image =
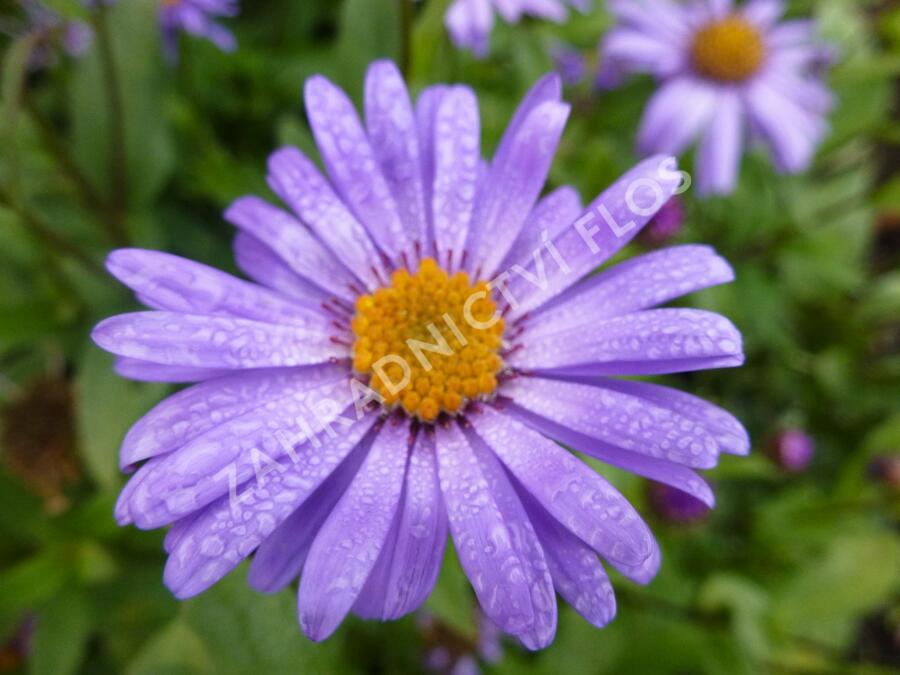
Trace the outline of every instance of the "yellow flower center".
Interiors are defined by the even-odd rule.
[[[733,16],[708,24],[696,33],[691,50],[691,56],[694,69],[705,77],[722,82],[731,83],[743,81],[757,72],[765,57],[765,48],[762,37],[757,29],[745,19],[736,16]]]
[[[486,282],[471,283],[468,274],[461,271],[450,277],[432,258],[425,258],[414,275],[404,268],[393,272],[390,284],[358,299],[351,325],[354,336],[353,365],[356,374],[369,376],[369,386],[382,397],[386,408],[401,407],[407,414],[424,422],[432,422],[443,412],[453,415],[462,411],[468,401],[488,398],[496,391],[498,374],[503,364],[499,353],[504,325]]]

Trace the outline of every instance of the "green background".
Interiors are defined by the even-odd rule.
[[[285,143],[316,156],[300,99],[303,80],[321,71],[360,102],[365,66],[377,56],[404,63],[414,92],[434,82],[465,82],[478,92],[486,148],[493,148],[519,99],[534,80],[553,67],[547,51],[558,42],[572,43],[596,67],[596,43],[610,22],[602,7],[560,26],[529,21],[495,29],[490,58],[481,62],[451,48],[441,22],[446,0],[416,2],[410,23],[396,0],[244,0],[240,17],[229,22],[241,45],[231,56],[202,41],[184,39],[177,67],[162,60],[154,1],[121,0],[106,12],[91,50],[81,60],[61,57],[39,71],[29,66],[36,38],[20,31],[2,38],[0,129],[0,646],[0,671],[43,674],[417,673],[438,640],[458,653],[470,650],[477,635],[473,597],[452,556],[427,607],[442,630],[423,630],[421,616],[385,625],[349,619],[330,641],[314,646],[298,630],[293,592],[269,597],[248,590],[243,567],[199,598],[179,604],[162,585],[162,533],[117,528],[110,512],[123,481],[117,469],[118,444],[131,423],[170,390],[167,386],[126,382],[112,374],[111,359],[88,342],[89,328],[102,318],[138,306],[102,269],[103,256],[121,243],[163,249],[232,271],[231,231],[219,215],[235,196],[268,193],[263,178],[267,153]],[[688,303],[725,313],[746,335],[746,367],[663,379],[729,408],[747,425],[754,443],[750,458],[726,457],[710,475],[720,504],[705,521],[689,526],[663,522],[649,511],[642,479],[603,469],[649,519],[661,542],[665,560],[658,578],[644,589],[617,577],[618,617],[606,630],[595,630],[562,604],[556,642],[536,655],[504,640],[502,661],[481,666],[485,673],[635,674],[900,673],[900,555],[898,490],[872,477],[872,460],[900,451],[900,204],[898,96],[900,9],[887,2],[826,0],[792,3],[792,14],[814,16],[843,57],[829,78],[839,100],[829,135],[811,172],[799,177],[777,177],[758,153],[745,158],[740,186],[733,196],[701,202],[686,194],[688,221],[677,241],[711,243],[735,265],[738,282],[691,297]],[[639,78],[618,91],[597,96],[588,82],[566,89],[574,108],[550,177],[550,187],[570,182],[589,200],[636,161],[632,140],[653,82]],[[789,475],[766,457],[766,440],[786,426],[804,427],[816,440],[816,456],[808,472]],[[47,2],[68,18],[96,21],[73,0]],[[9,640],[31,632],[28,650]],[[17,14],[6,2],[0,14]]]

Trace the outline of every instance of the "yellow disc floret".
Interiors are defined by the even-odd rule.
[[[425,258],[415,275],[403,268],[393,272],[390,285],[357,299],[351,326],[355,338],[353,346],[353,367],[356,373],[370,377],[369,386],[383,398],[384,405],[389,408],[401,407],[409,415],[431,423],[442,413],[455,414],[460,413],[468,401],[489,398],[497,388],[497,376],[503,365],[500,355],[504,325],[486,282],[471,283],[468,274],[462,271],[450,276],[432,258]]]
[[[737,16],[732,16],[708,24],[696,33],[691,50],[693,68],[702,75],[719,82],[732,83],[744,81],[757,72],[765,59],[765,46],[759,30],[745,19]]]

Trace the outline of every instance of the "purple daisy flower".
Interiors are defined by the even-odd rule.
[[[516,24],[525,15],[558,22],[564,21],[568,15],[567,7],[571,5],[582,11],[586,11],[591,0],[454,0],[448,9],[445,18],[445,24],[454,43],[460,48],[469,49],[479,57],[484,57],[488,51],[489,37],[493,27],[495,10],[506,23]]]
[[[568,114],[557,74],[540,80],[518,108],[490,163],[481,158],[478,99],[467,86],[432,86],[413,104],[395,65],[377,61],[366,75],[364,123],[344,92],[319,75],[305,82],[306,109],[328,178],[298,148],[284,147],[269,157],[268,183],[289,212],[251,195],[238,199],[225,214],[237,228],[236,261],[253,283],[162,252],[125,249],[110,254],[107,268],[153,310],[105,319],[93,332],[95,343],[118,356],[117,372],[134,379],[197,383],[160,403],[129,431],[120,453],[123,469],[140,467],[119,496],[117,521],[147,529],[169,525],[165,582],[180,599],[201,593],[253,553],[249,583],[263,592],[279,591],[299,576],[299,618],[303,631],[315,641],[329,637],[349,612],[386,621],[410,613],[428,597],[438,574],[448,531],[485,614],[533,650],[550,644],[556,627],[555,589],[589,621],[601,627],[615,615],[613,590],[599,558],[640,584],[650,581],[660,564],[658,544],[636,511],[608,482],[554,439],[580,452],[682,490],[711,505],[712,491],[695,470],[714,467],[720,452],[747,453],[749,440],[740,424],[728,413],[687,393],[619,378],[740,365],[743,359],[740,333],[725,318],[702,310],[654,308],[675,297],[734,278],[727,263],[706,246],[683,246],[639,256],[578,283],[628,242],[678,188],[683,178],[667,156],[645,159],[584,208],[572,187],[540,195]]]
[[[821,81],[823,64],[831,60],[831,50],[815,40],[815,23],[804,20],[779,21],[784,9],[782,0],[750,0],[738,8],[729,0],[696,0],[682,4],[666,0],[610,0],[609,7],[619,23],[603,40],[600,85],[614,86],[625,74],[650,73],[663,83],[646,108],[639,134],[639,150],[645,154],[660,153],[679,154],[699,138],[696,168],[700,194],[727,194],[734,189],[746,140],[762,140],[778,172],[795,173],[806,170],[827,130],[824,117],[833,105],[833,96]]]
[[[232,17],[238,14],[238,0],[160,0],[159,17],[163,35],[164,49],[168,58],[172,60],[177,59],[179,34],[185,32],[195,36],[208,39],[224,52],[232,52],[236,47],[236,41],[232,33],[213,19],[217,17]]]

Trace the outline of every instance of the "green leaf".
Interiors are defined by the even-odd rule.
[[[93,615],[87,601],[81,592],[69,590],[55,597],[40,610],[30,656],[30,675],[68,675],[77,672],[83,658],[93,622]]]
[[[340,81],[342,86],[354,100],[361,100],[363,80],[369,63],[380,58],[388,58],[398,60],[401,44],[399,3],[395,0],[347,0],[343,3],[340,20],[340,37],[338,43],[338,57],[337,62],[340,66]]]
[[[166,390],[166,385],[131,382],[120,377],[113,370],[113,357],[92,346],[86,350],[76,381],[79,445],[83,460],[90,474],[101,487],[109,491],[117,489],[120,483],[118,452],[121,442],[130,426],[158,400]]]
[[[22,613],[49,599],[63,588],[68,575],[64,558],[51,551],[44,551],[31,558],[3,570],[0,574],[0,612],[0,619],[16,618]]]
[[[211,675],[217,672],[212,665],[212,660],[204,643],[183,619],[177,619],[166,626],[150,638],[125,671],[125,675]]]
[[[311,643],[301,632],[298,624],[295,592],[287,591],[272,595],[263,595],[247,587],[242,569],[234,572],[200,596],[187,602],[185,606],[185,617],[189,625],[204,642],[215,664],[217,673],[241,675],[254,672],[329,674],[343,671],[341,654],[343,647],[340,632],[323,644]]]

